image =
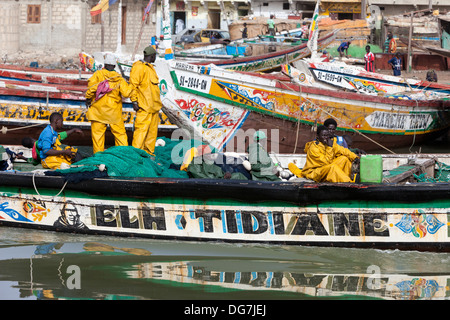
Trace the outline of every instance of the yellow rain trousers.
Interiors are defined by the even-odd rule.
[[[116,146],[129,146],[122,114],[122,98],[130,97],[131,101],[136,100],[136,94],[132,86],[127,83],[125,79],[120,76],[116,71],[108,71],[106,68],[95,72],[88,82],[88,89],[86,93],[86,99],[92,100],[93,102],[86,114],[87,118],[91,123],[91,131],[93,143],[93,153],[104,151],[105,134],[108,124],[114,136]],[[108,92],[97,100],[95,100],[98,85],[105,80],[107,80],[112,91]]]
[[[308,142],[305,147],[305,152],[307,153],[307,157],[305,165],[301,171],[301,175],[306,178],[319,182],[352,182],[350,175],[351,175],[351,169],[352,163],[357,157],[357,155],[348,149],[337,144],[334,139],[332,147],[326,146],[322,143],[317,141]],[[291,164],[291,168],[295,168]]]
[[[44,159],[41,160],[41,164],[44,169],[61,169],[62,162],[70,166],[72,163],[72,158],[68,156],[62,155],[57,155],[55,156],[48,156]],[[58,137],[55,142],[53,146],[54,151],[55,150],[63,150],[61,147],[61,143]],[[75,154],[77,151],[77,149],[66,145],[65,149],[71,149]]]
[[[132,146],[143,150],[150,154],[154,155],[155,144],[157,137],[159,121],[159,112],[162,106],[160,96],[159,79],[153,66],[149,63],[142,61],[138,61],[133,64],[131,71],[129,82],[135,89],[137,99],[131,98],[132,101],[138,101],[139,109],[136,113]]]

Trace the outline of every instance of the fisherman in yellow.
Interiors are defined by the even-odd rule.
[[[136,98],[131,98],[136,115],[134,127],[132,146],[143,150],[154,156],[155,144],[157,137],[159,121],[159,112],[162,106],[160,97],[159,80],[158,76],[152,64],[156,58],[156,51],[153,47],[149,46],[144,49],[144,56],[143,60],[136,61],[133,65],[131,70],[129,82],[135,89],[137,95]]]
[[[295,174],[298,177],[302,177],[313,180],[317,182],[353,182],[350,176],[351,172],[352,162],[360,160],[357,155],[348,149],[341,146],[336,143],[336,140],[331,138],[326,127],[324,126],[319,126],[317,130],[317,140],[309,142],[305,145],[305,150],[307,156],[305,165],[301,171],[295,164],[291,163],[288,166],[291,172]]]
[[[113,55],[109,54],[105,57],[104,64],[104,68],[95,72],[88,81],[88,89],[86,93],[86,105],[89,109],[86,114],[87,118],[91,123],[91,130],[93,145],[93,153],[104,151],[105,137],[106,130],[108,125],[115,138],[115,146],[128,146],[128,140],[122,115],[122,97],[136,100],[135,93],[133,87],[127,83],[125,79],[114,70],[116,61]]]

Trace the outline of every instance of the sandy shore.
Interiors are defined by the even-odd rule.
[[[38,66],[42,68],[59,69],[74,69],[78,70],[80,65],[78,55],[65,55],[57,54],[51,51],[39,52],[28,52],[18,51],[17,53],[11,54],[3,54],[0,58],[0,63],[7,64],[20,65],[25,67],[29,67],[32,62],[37,62]]]

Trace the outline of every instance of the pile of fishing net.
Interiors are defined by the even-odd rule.
[[[153,177],[176,178],[189,178],[188,173],[179,169],[187,150],[202,145],[202,142],[197,140],[172,140],[161,136],[158,140],[163,141],[162,145],[155,147],[155,156],[151,156],[146,151],[129,146],[119,146],[111,147],[102,152],[98,152],[91,156],[75,163],[69,169],[61,169],[53,171],[46,171],[45,175],[62,175],[67,180],[71,182],[77,182],[88,179],[99,177]],[[99,170],[104,168],[106,170]]]
[[[427,182],[431,183],[442,182],[450,182],[450,166],[445,164],[441,162],[436,162],[437,168],[437,170],[434,177],[430,177],[426,176],[426,172],[419,175],[414,175],[418,182]]]

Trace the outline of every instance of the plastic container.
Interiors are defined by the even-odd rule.
[[[360,181],[364,183],[381,183],[383,178],[383,163],[382,156],[378,155],[362,155],[360,159]]]

